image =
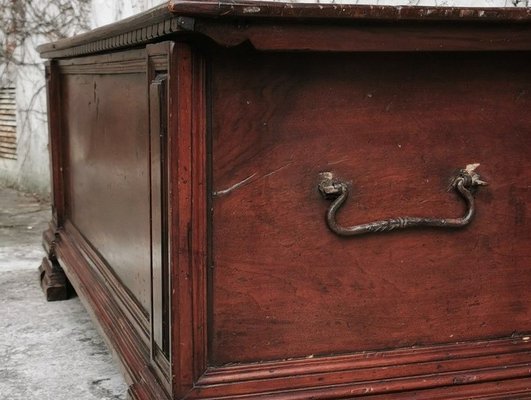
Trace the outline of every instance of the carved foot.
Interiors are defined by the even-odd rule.
[[[47,301],[56,301],[69,299],[70,286],[65,274],[61,267],[56,263],[45,257],[39,267],[41,286],[44,292]]]

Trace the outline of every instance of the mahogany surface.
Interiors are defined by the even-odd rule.
[[[531,140],[530,91],[531,17],[528,10],[476,10],[196,1],[172,1],[141,15],[76,37],[39,47],[42,55],[51,59],[47,66],[50,143],[53,186],[53,220],[42,238],[48,257],[43,261],[44,287],[66,294],[61,267],[116,353],[128,381],[131,399],[408,399],[521,399],[531,397],[531,238],[528,214]],[[478,172],[490,185],[474,190],[477,212],[471,224],[461,230],[412,229],[348,238],[339,237],[327,227],[324,216],[330,202],[322,198],[317,187],[324,171],[349,183],[351,195],[337,216],[343,226],[397,216],[458,217],[464,212],[463,201],[448,186],[457,169],[479,162]]]
[[[527,183],[531,179],[529,153],[531,149],[529,85],[528,56],[516,53],[500,57],[492,54],[390,55],[240,55],[215,57],[212,62],[213,186],[213,355],[218,363],[266,360],[459,341],[506,336],[531,330],[531,274],[522,273],[529,267],[531,232],[525,212],[531,196]],[[490,185],[476,192],[478,213],[469,228],[457,231],[422,229],[343,239],[330,232],[322,219],[327,206],[316,189],[319,173],[328,170],[352,183],[352,194],[338,217],[346,225],[402,215],[457,216],[464,212],[457,194],[447,192],[448,181],[456,167],[480,161],[482,174]],[[229,192],[222,190],[243,183]]]

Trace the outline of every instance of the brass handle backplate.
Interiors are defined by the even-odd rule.
[[[470,190],[472,187],[487,185],[475,171],[479,164],[470,164],[460,171],[452,180],[451,188],[455,189],[462,197],[465,201],[467,206],[467,210],[464,216],[459,218],[443,218],[415,217],[403,216],[351,226],[345,227],[339,225],[336,220],[336,214],[347,198],[349,193],[348,187],[345,182],[335,179],[331,173],[327,172],[321,174],[322,179],[318,186],[319,190],[325,199],[332,200],[332,203],[327,211],[326,216],[327,224],[331,231],[341,236],[351,236],[409,228],[416,227],[459,228],[463,227],[469,224],[475,213],[475,207],[474,198]]]

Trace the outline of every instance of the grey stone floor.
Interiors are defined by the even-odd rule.
[[[38,200],[32,195],[20,193],[14,190],[0,188],[0,400],[105,400],[118,400],[126,398],[126,385],[108,350],[78,298],[60,302],[46,302],[39,286],[39,275],[37,269],[44,254],[41,244],[41,233],[45,228],[50,217],[49,204]]]

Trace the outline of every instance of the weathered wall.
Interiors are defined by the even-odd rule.
[[[17,88],[18,160],[0,159],[0,185],[8,185],[45,195],[50,192],[46,115],[43,63],[34,50],[36,45],[50,40],[48,36],[39,35],[26,38],[16,52],[18,56],[23,62],[15,66],[15,79]],[[75,26],[66,25],[63,34],[67,35],[80,30],[80,21],[86,20],[88,26],[95,28],[133,15],[165,2],[160,0],[83,0],[91,6],[77,10],[85,14]],[[526,7],[531,4],[531,0],[341,0],[306,0],[301,2],[334,3],[356,4],[437,6],[500,7]],[[66,0],[49,0],[40,4],[45,5]],[[4,67],[0,64],[0,73]]]
[[[35,49],[39,44],[78,33],[89,28],[88,21],[90,0],[59,0],[37,1],[27,0],[15,2],[8,0],[0,0],[0,85],[8,81],[16,85],[17,153],[17,160],[0,158],[0,185],[13,187],[46,196],[50,193],[50,184],[45,84],[44,73],[44,64]],[[13,52],[5,52],[6,48],[14,48]]]
[[[28,40],[23,49],[16,49],[27,65],[17,65],[13,78],[16,85],[17,115],[17,160],[0,158],[0,181],[7,185],[46,195],[49,191],[49,182],[46,113],[45,92],[43,86],[44,84],[40,62],[38,67],[33,65],[38,58],[33,49],[33,40]],[[27,53],[22,56],[22,52]]]
[[[116,0],[112,1],[104,0],[92,0],[92,12],[90,17],[91,25],[93,28],[108,24],[136,14],[158,5],[165,3],[165,1],[157,0]]]

